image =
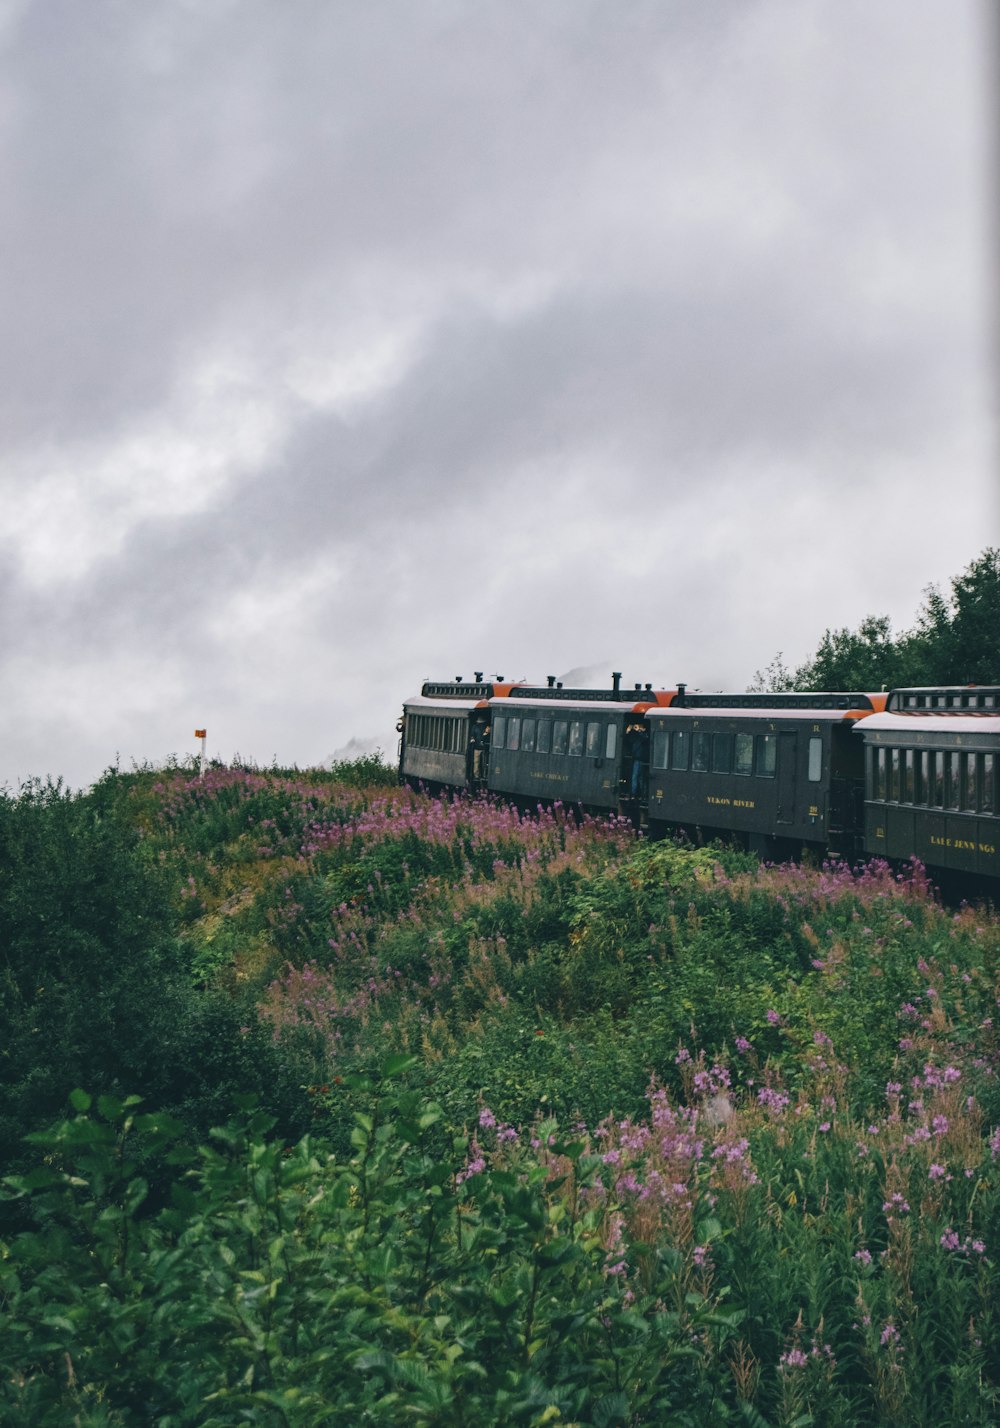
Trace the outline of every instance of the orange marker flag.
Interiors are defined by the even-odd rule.
[[[201,739],[207,738],[207,731],[204,729],[196,729],[194,732],[194,737]]]

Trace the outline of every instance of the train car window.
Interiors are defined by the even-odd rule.
[[[956,809],[960,806],[961,773],[960,766],[960,758],[958,752],[952,752],[943,756],[948,764],[946,790],[946,807]]]
[[[521,720],[520,716],[508,716],[507,725],[507,732],[506,747],[510,750],[517,750],[520,746],[520,742]]]
[[[822,770],[822,739],[818,736],[811,736],[808,741],[808,754],[807,777],[809,781],[816,782],[820,781]]]
[[[914,750],[904,750],[903,765],[903,785],[901,795],[901,801],[912,804],[916,801],[915,794],[915,766]]]
[[[995,707],[995,696],[992,694],[987,694],[982,697],[982,707],[991,709]]]
[[[757,776],[762,777],[775,778],[777,743],[776,736],[772,734],[757,735],[758,742],[757,755]]]
[[[616,758],[617,746],[617,739],[618,729],[616,723],[610,723],[607,727],[605,757],[610,760]]]
[[[537,729],[536,751],[542,754],[549,754],[551,747],[552,721],[549,719],[539,719]]]
[[[686,731],[680,730],[674,733],[673,737],[671,766],[674,770],[686,771],[688,767],[689,746],[690,736]]]
[[[934,702],[935,707],[942,708],[947,707],[947,696],[941,695],[935,697]]]
[[[734,755],[733,772],[738,775],[751,775],[753,763],[753,734],[736,734],[734,744]]]
[[[506,716],[501,715],[497,715],[493,721],[491,737],[491,743],[494,750],[502,750],[505,746],[506,722]]]
[[[986,753],[980,756],[982,760],[981,775],[981,810],[985,813],[997,812],[994,800],[994,754]]]
[[[887,751],[883,748],[874,749],[875,761],[875,787],[874,796],[877,801],[886,802],[888,792],[887,775]]]
[[[692,770],[697,771],[708,771],[710,767],[711,745],[711,735],[704,733],[695,733],[692,737]]]
[[[535,750],[536,728],[536,719],[525,717],[522,722],[521,739],[521,747],[524,752],[532,752]]]
[[[714,772],[730,773],[732,769],[733,736],[728,733],[715,733],[713,741],[713,760],[712,767]]]
[[[889,751],[889,766],[887,796],[889,801],[898,802],[900,794],[900,748],[894,748]]]
[[[602,724],[597,721],[588,721],[586,728],[586,753],[588,757],[599,757],[601,749],[601,738]]]
[[[566,755],[568,740],[568,721],[556,719],[553,723],[552,753],[558,755]]]
[[[919,755],[917,773],[917,785],[915,793],[915,802],[923,804],[930,803],[930,755],[928,751],[922,751]]]
[[[977,808],[977,799],[976,758],[975,754],[961,755],[965,770],[963,807],[974,812]]]
[[[664,729],[655,729],[652,738],[651,767],[655,769],[664,769],[668,768],[669,736],[668,731]]]
[[[931,764],[932,802],[935,807],[941,808],[945,807],[945,754],[932,752],[930,758]]]
[[[571,720],[569,726],[569,734],[568,753],[572,756],[582,756],[584,745],[584,725],[582,720]]]
[[[906,707],[911,708],[916,708],[918,704],[918,699],[914,694],[906,697]]]

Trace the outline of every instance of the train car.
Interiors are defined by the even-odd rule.
[[[486,786],[487,779],[490,713],[489,700],[506,698],[513,686],[500,680],[486,682],[478,672],[473,681],[424,682],[420,695],[405,701],[400,722],[399,781],[432,789],[448,788],[475,792]]]
[[[1000,687],[954,687],[936,690],[896,690],[891,694],[887,711],[864,722],[857,731],[865,752],[865,852],[898,860],[918,857],[929,869],[976,879],[980,884],[1000,887],[1000,805],[997,792],[997,770],[1000,763]]]
[[[719,837],[735,841],[767,858],[789,858],[808,850],[851,858],[862,851],[863,756],[851,730],[885,705],[884,694],[688,695],[682,690],[669,708],[649,708],[645,717],[651,731],[648,812],[649,832],[657,837],[682,829],[692,836],[707,839]]]
[[[492,730],[488,786],[492,792],[523,804],[562,802],[597,812],[627,813],[638,822],[640,803],[644,794],[646,731],[644,716],[652,704],[669,703],[674,691],[655,691],[650,684],[638,684],[628,693],[622,690],[617,673],[610,689],[565,689],[551,681],[547,688],[516,687],[507,699],[491,701]],[[633,767],[639,765],[633,797]]]

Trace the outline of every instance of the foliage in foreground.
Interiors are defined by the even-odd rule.
[[[40,789],[2,813],[4,956],[10,986],[7,1124],[36,1132],[0,1211],[0,1418],[20,1424],[380,1423],[894,1424],[997,1421],[1000,1339],[995,1318],[1000,1104],[996,1027],[1000,926],[988,908],[943,909],[920,870],[766,867],[730,850],[646,844],[615,824],[425,796],[311,773],[212,768],[111,775],[83,799]],[[55,1101],[76,1083],[75,1115],[51,1130]],[[74,998],[118,1038],[106,1055]],[[257,1090],[259,1110],[232,1119],[240,1091]]]
[[[927,1074],[923,1108],[902,1113],[897,1089],[879,1123],[865,1127],[801,1094],[793,1109],[776,1086],[768,1102],[713,1116],[725,1068],[693,1066],[688,1107],[654,1089],[647,1116],[565,1134],[551,1119],[520,1135],[483,1106],[473,1137],[451,1135],[437,1103],[392,1084],[413,1062],[388,1062],[379,1086],[355,1084],[371,1108],[356,1114],[350,1156],[335,1158],[319,1138],[284,1148],[259,1112],[186,1153],[176,1123],[123,1102],[74,1093],[75,1116],[38,1139],[46,1162],[6,1190],[30,1204],[30,1226],[4,1246],[0,1287],[3,1422],[30,1428],[64,1424],[471,1424],[842,1424],[993,1423],[1000,1344],[995,1315],[996,1269],[986,1246],[1000,1213],[999,1132],[986,1147],[964,1089],[941,1068]],[[150,1209],[135,1147],[166,1171],[167,1201]]]

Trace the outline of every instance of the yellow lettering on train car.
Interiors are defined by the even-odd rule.
[[[755,800],[735,799],[733,801],[733,806],[742,808],[753,809],[755,808]]]
[[[719,797],[712,795],[708,795],[706,800],[710,805],[730,806],[731,800],[725,797]]]

